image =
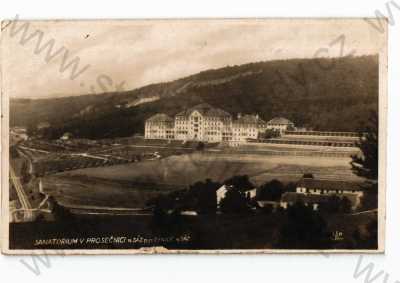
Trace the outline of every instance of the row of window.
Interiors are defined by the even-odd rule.
[[[175,131],[159,129],[153,129],[146,131],[146,133],[155,134],[160,133],[158,134],[163,134],[164,132],[168,134],[173,134],[174,132],[177,134],[188,134],[188,131],[186,130],[179,130]],[[229,132],[225,132],[215,131],[210,130],[212,131],[207,131],[204,133],[211,135],[220,135],[229,137],[233,136],[233,134]],[[257,135],[256,133],[250,134],[249,134],[245,132],[240,132],[242,133],[234,133],[235,136],[243,136],[256,137]],[[193,129],[194,132],[198,133],[199,131],[199,129]]]
[[[213,131],[207,131],[206,134],[209,135],[219,135],[219,132]]]
[[[299,192],[308,193],[318,193],[323,194],[327,193],[328,194],[334,192],[337,194],[343,194],[344,192],[348,192],[355,193],[358,191],[354,190],[341,190],[337,189],[337,190],[314,189],[303,188],[299,190],[301,191]]]
[[[228,126],[233,128],[233,130],[246,130],[249,128],[254,131],[259,129],[260,128],[265,128],[265,126],[263,126],[252,124],[232,124],[234,125],[229,124],[229,125],[220,121],[216,122],[206,122],[201,125],[210,126],[214,126],[221,125]],[[157,127],[174,127],[174,123],[166,122],[146,122],[146,127],[156,126]],[[187,125],[199,125],[200,122],[201,124],[201,120],[197,121],[197,120],[193,121],[189,123],[185,121],[177,121],[176,120],[175,125],[189,126]]]

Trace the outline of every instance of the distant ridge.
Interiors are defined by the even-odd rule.
[[[56,138],[64,132],[71,132],[77,137],[92,138],[121,137],[143,132],[144,120],[157,113],[163,113],[172,116],[199,103],[207,103],[233,114],[242,113],[258,113],[262,119],[267,121],[276,116],[282,116],[301,126],[312,128],[316,130],[341,131],[357,131],[360,123],[365,122],[371,110],[378,110],[378,55],[371,56],[349,57],[326,59],[296,59],[260,62],[209,70],[170,82],[153,84],[126,92],[35,100],[25,99],[11,99],[11,107],[10,122],[11,126],[26,126],[33,130],[39,122],[48,121],[53,125],[47,134],[49,138]]]

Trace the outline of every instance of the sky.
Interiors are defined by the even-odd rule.
[[[154,83],[170,81],[205,70],[253,62],[295,58],[332,57],[341,57],[352,53],[356,56],[381,53],[385,52],[386,36],[362,19],[327,19],[323,20],[285,19],[232,20],[156,20],[68,21],[17,21],[3,29],[1,51],[3,92],[14,98],[42,98],[80,95],[119,90],[128,90]],[[79,58],[78,74],[75,79],[70,78],[72,67],[60,72],[64,57],[64,67],[75,58]],[[47,43],[53,44],[53,57],[47,55],[49,45],[41,49]],[[25,38],[23,34],[25,25],[26,29]]]

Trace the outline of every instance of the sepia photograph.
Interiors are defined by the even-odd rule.
[[[384,252],[385,204],[387,86],[387,20],[382,18],[267,19],[73,20],[22,20],[17,17],[3,21],[1,26],[2,158],[2,250],[8,254],[60,251],[71,253],[316,253]]]

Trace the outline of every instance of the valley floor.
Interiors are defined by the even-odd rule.
[[[221,182],[235,175],[248,175],[253,183],[257,186],[273,179],[277,179],[284,182],[296,182],[305,173],[313,173],[316,177],[345,180],[360,180],[351,171],[350,158],[305,157],[293,156],[267,156],[254,154],[198,152],[190,154],[175,155],[160,159],[102,167],[79,169],[48,176],[42,178],[45,192],[53,196],[65,206],[80,205],[85,205],[115,207],[140,208],[147,206],[145,202],[158,194],[186,188],[197,181],[203,181],[208,178],[216,181]]]

